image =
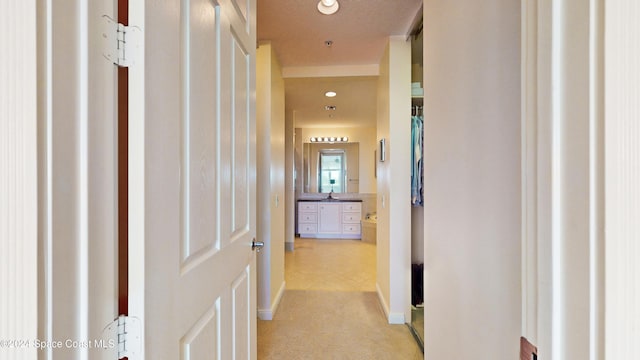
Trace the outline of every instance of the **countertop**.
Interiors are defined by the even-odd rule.
[[[296,201],[303,202],[362,202],[362,200],[360,199],[339,199],[335,198],[329,199],[326,198],[322,199],[299,199]]]

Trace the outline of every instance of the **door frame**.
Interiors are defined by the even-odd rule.
[[[22,2],[1,2],[0,7],[0,45],[4,52],[0,59],[0,105],[0,159],[0,244],[0,319],[2,319],[1,340],[36,338],[38,329],[38,312],[34,311],[38,305],[38,167],[38,121],[37,114],[38,104],[37,59],[38,49],[35,41],[37,34],[37,9],[35,1]],[[21,355],[33,358],[37,355],[35,349],[19,349],[0,346],[0,358],[16,358]]]
[[[116,17],[116,1],[107,0],[87,2],[79,0],[60,2],[50,1],[37,1],[34,15],[37,20],[37,76],[39,85],[37,94],[38,158],[38,328],[37,340],[46,341],[63,341],[61,349],[45,348],[36,354],[41,358],[66,357],[109,358],[110,352],[66,343],[65,340],[88,342],[101,339],[103,328],[118,315],[117,302],[117,225],[116,90],[116,68],[101,54],[102,16]]]
[[[541,358],[564,358],[568,357],[604,359],[604,299],[605,293],[604,270],[605,219],[604,114],[604,0],[579,1],[522,0],[522,71],[522,141],[522,238],[522,335],[537,347]]]

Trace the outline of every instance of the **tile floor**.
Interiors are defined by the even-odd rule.
[[[285,280],[287,289],[296,290],[356,291],[376,291],[376,244],[364,243],[358,240],[301,239],[296,237],[294,252],[285,252]]]
[[[286,290],[279,307],[272,321],[258,321],[258,360],[334,359],[364,359],[415,360],[424,358],[407,325],[388,325],[375,291],[375,264],[376,254],[375,245],[355,240],[334,240],[296,239],[295,251],[285,253],[285,272]]]

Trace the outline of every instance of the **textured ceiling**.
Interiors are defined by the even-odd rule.
[[[258,0],[258,40],[271,43],[283,68],[315,66],[368,65],[379,63],[389,36],[406,35],[410,32],[417,13],[421,7],[422,0],[338,0],[341,9],[333,15],[323,15],[317,9],[318,0]],[[285,79],[287,109],[296,112],[296,127],[368,126],[375,126],[376,105],[376,76],[354,77],[290,78]],[[330,88],[338,92],[338,96],[332,100],[327,99],[323,93]],[[324,110],[324,105],[336,105],[337,111],[329,112]],[[334,42],[330,48],[324,44],[327,40]]]

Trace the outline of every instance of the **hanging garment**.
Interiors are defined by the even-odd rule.
[[[423,117],[420,115],[414,115],[411,120],[412,124],[411,131],[411,191],[411,203],[415,206],[423,206],[423,155]]]

